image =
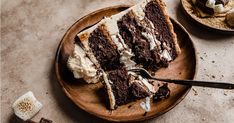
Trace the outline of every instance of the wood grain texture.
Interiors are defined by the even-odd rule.
[[[82,80],[74,79],[72,73],[68,69],[66,65],[67,60],[68,56],[72,53],[74,46],[74,39],[76,34],[82,30],[100,21],[103,17],[112,15],[124,10],[129,7],[126,5],[121,5],[119,6],[109,7],[94,12],[82,18],[72,25],[68,31],[67,31],[59,45],[57,50],[55,62],[55,69],[57,78],[62,88],[66,94],[77,106],[86,111],[96,116],[110,121],[114,121],[118,122],[123,121],[140,121],[159,116],[160,115],[168,111],[178,104],[186,95],[189,91],[191,87],[173,84],[168,84],[171,91],[171,96],[167,99],[156,103],[151,101],[151,111],[146,114],[145,115],[145,111],[138,105],[144,100],[139,100],[119,107],[113,111],[107,110],[106,96],[104,96],[102,88],[104,86],[100,83],[94,84],[87,84]],[[196,71],[196,60],[195,49],[192,42],[190,37],[183,27],[177,22],[171,19],[174,27],[175,33],[177,34],[178,40],[181,50],[181,54],[172,62],[170,64],[168,68],[162,68],[156,72],[156,76],[163,78],[186,79],[193,79],[195,75]]]

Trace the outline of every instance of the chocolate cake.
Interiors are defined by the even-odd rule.
[[[82,78],[89,83],[95,83],[99,81],[102,81],[108,95],[110,104],[110,109],[114,109],[118,106],[140,99],[147,97],[152,97],[159,89],[161,93],[162,89],[169,88],[161,82],[148,80],[137,74],[127,70],[136,67],[142,67],[153,72],[163,67],[167,67],[170,61],[174,60],[181,51],[177,42],[176,34],[174,33],[172,24],[165,10],[163,3],[159,0],[144,0],[136,5],[122,12],[110,17],[106,17],[97,24],[79,33],[76,38],[75,50],[68,60],[68,66],[76,78]],[[155,87],[155,83],[164,87],[160,89],[160,87]]]

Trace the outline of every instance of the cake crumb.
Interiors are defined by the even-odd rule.
[[[201,60],[204,60],[203,57],[200,57]]]
[[[212,63],[215,63],[215,61],[212,61]]]
[[[193,88],[192,89],[194,92],[195,97],[197,95],[198,95],[197,91]]]
[[[215,78],[215,76],[213,75],[210,77]]]
[[[205,121],[205,118],[202,118],[202,121]]]
[[[224,91],[223,95],[224,94],[226,97],[227,95],[227,91]]]

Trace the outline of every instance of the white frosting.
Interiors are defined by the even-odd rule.
[[[164,58],[168,60],[166,61],[171,61],[172,59],[169,53],[166,49],[164,49],[161,55],[161,57],[165,57]]]
[[[97,69],[96,70],[95,65],[91,61],[86,55],[86,54],[83,49],[79,46],[75,44],[74,52],[73,53],[69,58],[67,64],[68,64],[68,68],[73,72],[75,78],[82,78],[88,83],[94,83],[98,82],[99,78],[98,80]]]
[[[125,64],[127,68],[131,68],[135,66],[137,64],[132,60],[130,60],[132,59],[130,58],[134,56],[130,50],[128,51],[129,50],[125,50],[121,52],[121,54],[120,61]]]
[[[143,76],[138,75],[139,80],[147,87],[150,92],[155,93],[156,92],[153,85],[149,83],[147,79],[143,78],[141,77]]]
[[[149,40],[150,46],[150,50],[153,50],[156,46],[156,42],[155,44],[154,38],[152,34],[146,32],[142,32],[142,34],[146,39],[147,37],[148,42]]]
[[[118,51],[120,51],[124,50],[124,47],[120,41],[119,43],[120,38],[119,40],[118,35],[112,35],[111,37],[114,43],[116,44]]]
[[[40,109],[41,109],[43,105],[37,100],[31,91],[30,91],[26,93],[20,97],[14,102],[12,107],[16,116],[20,118],[25,121],[28,119],[30,119],[35,115],[36,115],[37,111],[38,113]]]
[[[105,25],[110,35],[116,35],[120,32],[119,31],[117,23],[117,20],[114,18],[105,18],[104,22],[105,20]]]
[[[140,75],[135,74],[137,73],[132,72],[128,72],[128,74],[130,74],[138,78],[139,82],[141,82],[141,84],[145,85],[150,92],[155,93],[156,91],[153,85],[149,83],[147,79],[144,78]]]
[[[115,99],[115,97],[112,90],[110,83],[113,83],[109,80],[108,79],[108,78],[105,72],[103,72],[103,78],[105,83],[107,87],[108,96],[109,96],[110,105],[110,109],[114,109],[116,104]]]
[[[149,112],[151,110],[150,101],[150,97],[146,97],[145,100],[145,102],[141,102],[140,104],[141,108],[145,110],[147,112]]]
[[[234,8],[228,12],[226,16],[226,20],[229,25],[234,27]]]
[[[143,0],[140,2],[132,8],[132,12],[140,19],[138,20],[143,20],[145,17],[144,9],[147,3],[147,0]]]
[[[207,0],[206,5],[206,7],[211,8],[213,9],[215,13],[220,13],[224,11],[224,6],[221,4],[219,4],[215,5],[215,2],[217,1],[213,0]]]

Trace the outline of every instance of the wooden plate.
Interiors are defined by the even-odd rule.
[[[107,110],[106,106],[102,97],[102,87],[103,87],[101,83],[93,84],[87,84],[81,80],[74,79],[72,74],[67,68],[66,64],[68,56],[71,54],[74,46],[74,39],[76,34],[82,30],[96,23],[101,20],[105,16],[109,16],[115,14],[128,8],[125,4],[120,6],[110,7],[99,10],[87,15],[79,20],[69,28],[58,47],[56,57],[55,65],[56,75],[58,80],[67,96],[79,107],[89,113],[101,118],[111,121],[138,121],[156,117],[170,110],[182,100],[190,90],[191,86],[186,86],[171,84],[169,86],[171,90],[171,95],[168,99],[155,103],[151,102],[151,111],[146,114],[142,108],[139,105],[142,100],[130,103],[119,107],[113,111]],[[170,64],[168,68],[164,68],[159,70],[156,74],[159,77],[171,78],[182,79],[193,79],[195,74],[196,68],[196,59],[195,50],[191,39],[188,34],[182,26],[177,22],[171,19],[174,26],[174,30],[178,36],[178,41],[181,48],[182,53]]]
[[[204,27],[220,32],[231,33],[233,34],[234,32],[234,27],[230,27],[225,21],[225,17],[218,17],[202,18],[198,17],[194,11],[195,11],[194,5],[192,4],[192,0],[181,0],[181,4],[184,11],[187,16],[188,16],[197,23]],[[234,5],[234,1],[230,0],[232,1],[228,1],[233,3],[228,3],[232,5],[228,5],[231,6],[233,6]]]

